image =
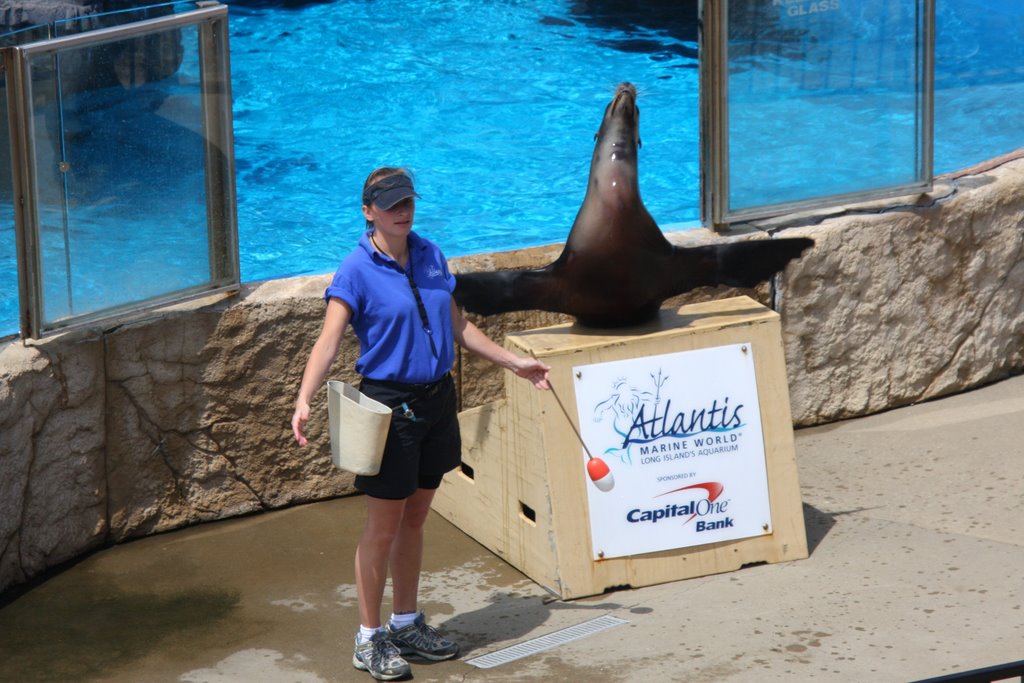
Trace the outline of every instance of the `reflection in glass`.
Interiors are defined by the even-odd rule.
[[[927,180],[921,177],[922,102],[921,57],[923,51],[919,2],[911,0],[785,0],[770,3],[738,0],[729,3],[728,76],[729,211],[909,185]]]
[[[24,241],[24,254],[16,255],[24,286],[22,306],[28,313],[26,335],[35,336],[72,325],[238,286],[237,235],[234,205],[233,160],[225,5],[217,5],[179,14],[170,6],[56,22],[53,31],[61,37],[11,48],[5,54],[18,102],[10,125],[20,164],[7,187],[17,188],[24,202],[16,205],[7,198]]]
[[[103,45],[60,51],[60,119],[50,102],[36,118],[36,158],[43,246],[44,320],[49,324],[62,318],[144,300],[172,290],[199,285],[209,280],[201,105],[197,51],[197,28],[186,27]],[[33,91],[57,97],[48,55],[40,55],[33,64]]]

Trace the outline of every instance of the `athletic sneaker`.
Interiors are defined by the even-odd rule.
[[[399,648],[401,655],[413,654],[434,661],[448,660],[454,657],[460,652],[457,644],[442,637],[436,629],[426,624],[424,616],[421,611],[416,617],[413,623],[399,629],[393,629],[390,620],[386,627],[389,639]]]
[[[403,678],[411,675],[411,667],[400,655],[398,647],[391,641],[387,632],[383,630],[377,632],[369,641],[359,644],[357,636],[352,662],[353,666],[357,669],[369,672],[375,679],[387,681]]]

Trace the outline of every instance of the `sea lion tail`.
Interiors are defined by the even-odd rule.
[[[745,288],[750,288],[770,278],[785,268],[789,262],[799,257],[808,249],[814,245],[814,240],[807,238],[778,238],[780,239],[753,240],[715,245],[717,260],[716,284]]]
[[[540,270],[518,270],[479,272],[456,274],[456,287],[454,293],[455,302],[468,311],[481,315],[492,315],[523,310],[549,310],[544,290],[539,280],[544,269]]]

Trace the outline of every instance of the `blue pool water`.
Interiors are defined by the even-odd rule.
[[[332,271],[363,229],[358,199],[365,174],[378,165],[406,165],[416,174],[419,191],[417,230],[440,243],[448,256],[511,249],[563,241],[583,197],[594,134],[614,85],[626,79],[639,85],[642,115],[641,188],[646,205],[662,227],[697,224],[699,207],[696,3],[544,0],[524,2],[392,0],[301,3],[296,0],[240,0],[231,4],[230,27],[242,279],[246,281]],[[1016,109],[1024,94],[1024,3],[1017,0],[937,0],[935,172],[946,173],[1024,147],[1024,128]],[[0,335],[17,329],[13,236],[7,231],[0,245]]]
[[[639,85],[642,115],[641,188],[646,205],[661,226],[699,221],[698,108],[696,2],[502,2],[413,0],[317,4],[291,9],[249,5],[233,4],[231,25],[242,276],[247,280],[332,270],[363,228],[358,206],[362,181],[378,165],[405,164],[415,171],[422,196],[417,215],[418,229],[440,243],[448,256],[518,248],[563,241],[583,197],[595,130],[614,85],[626,79]],[[1015,112],[1024,92],[1024,3],[1017,0],[938,0],[935,171],[943,174],[1024,146],[1024,126]]]
[[[368,171],[380,165],[406,165],[415,172],[420,195],[417,229],[439,242],[449,256],[557,242],[564,238],[583,197],[593,141],[605,105],[619,80],[638,82],[643,98],[645,187],[651,212],[672,222],[698,219],[697,61],[695,23],[668,19],[672,30],[608,28],[573,14],[569,2],[452,2],[383,0],[312,5],[293,10],[232,7],[231,26],[239,214],[244,279],[331,271],[361,231],[360,195]]]

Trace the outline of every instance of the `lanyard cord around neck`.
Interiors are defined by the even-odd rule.
[[[437,350],[427,316],[424,304],[413,276],[413,271],[412,246],[409,244],[408,249],[407,267],[404,271],[415,299],[423,328],[427,335],[434,357],[438,356]],[[386,254],[377,244],[371,232],[370,239],[374,246],[380,253]],[[401,266],[393,259],[392,259],[399,268]]]
[[[424,304],[413,276],[413,272],[412,245],[408,245],[407,269],[404,271],[415,299],[423,328],[428,337],[433,355],[438,356],[437,350],[427,316]],[[387,254],[377,244],[371,232],[370,239],[374,247],[382,254]],[[396,260],[392,259],[396,265],[400,266]]]
[[[428,337],[433,355],[438,356],[437,350],[427,316],[424,304],[413,276],[413,268],[412,249],[410,245],[408,256],[408,268],[405,273],[416,302],[423,328]]]

